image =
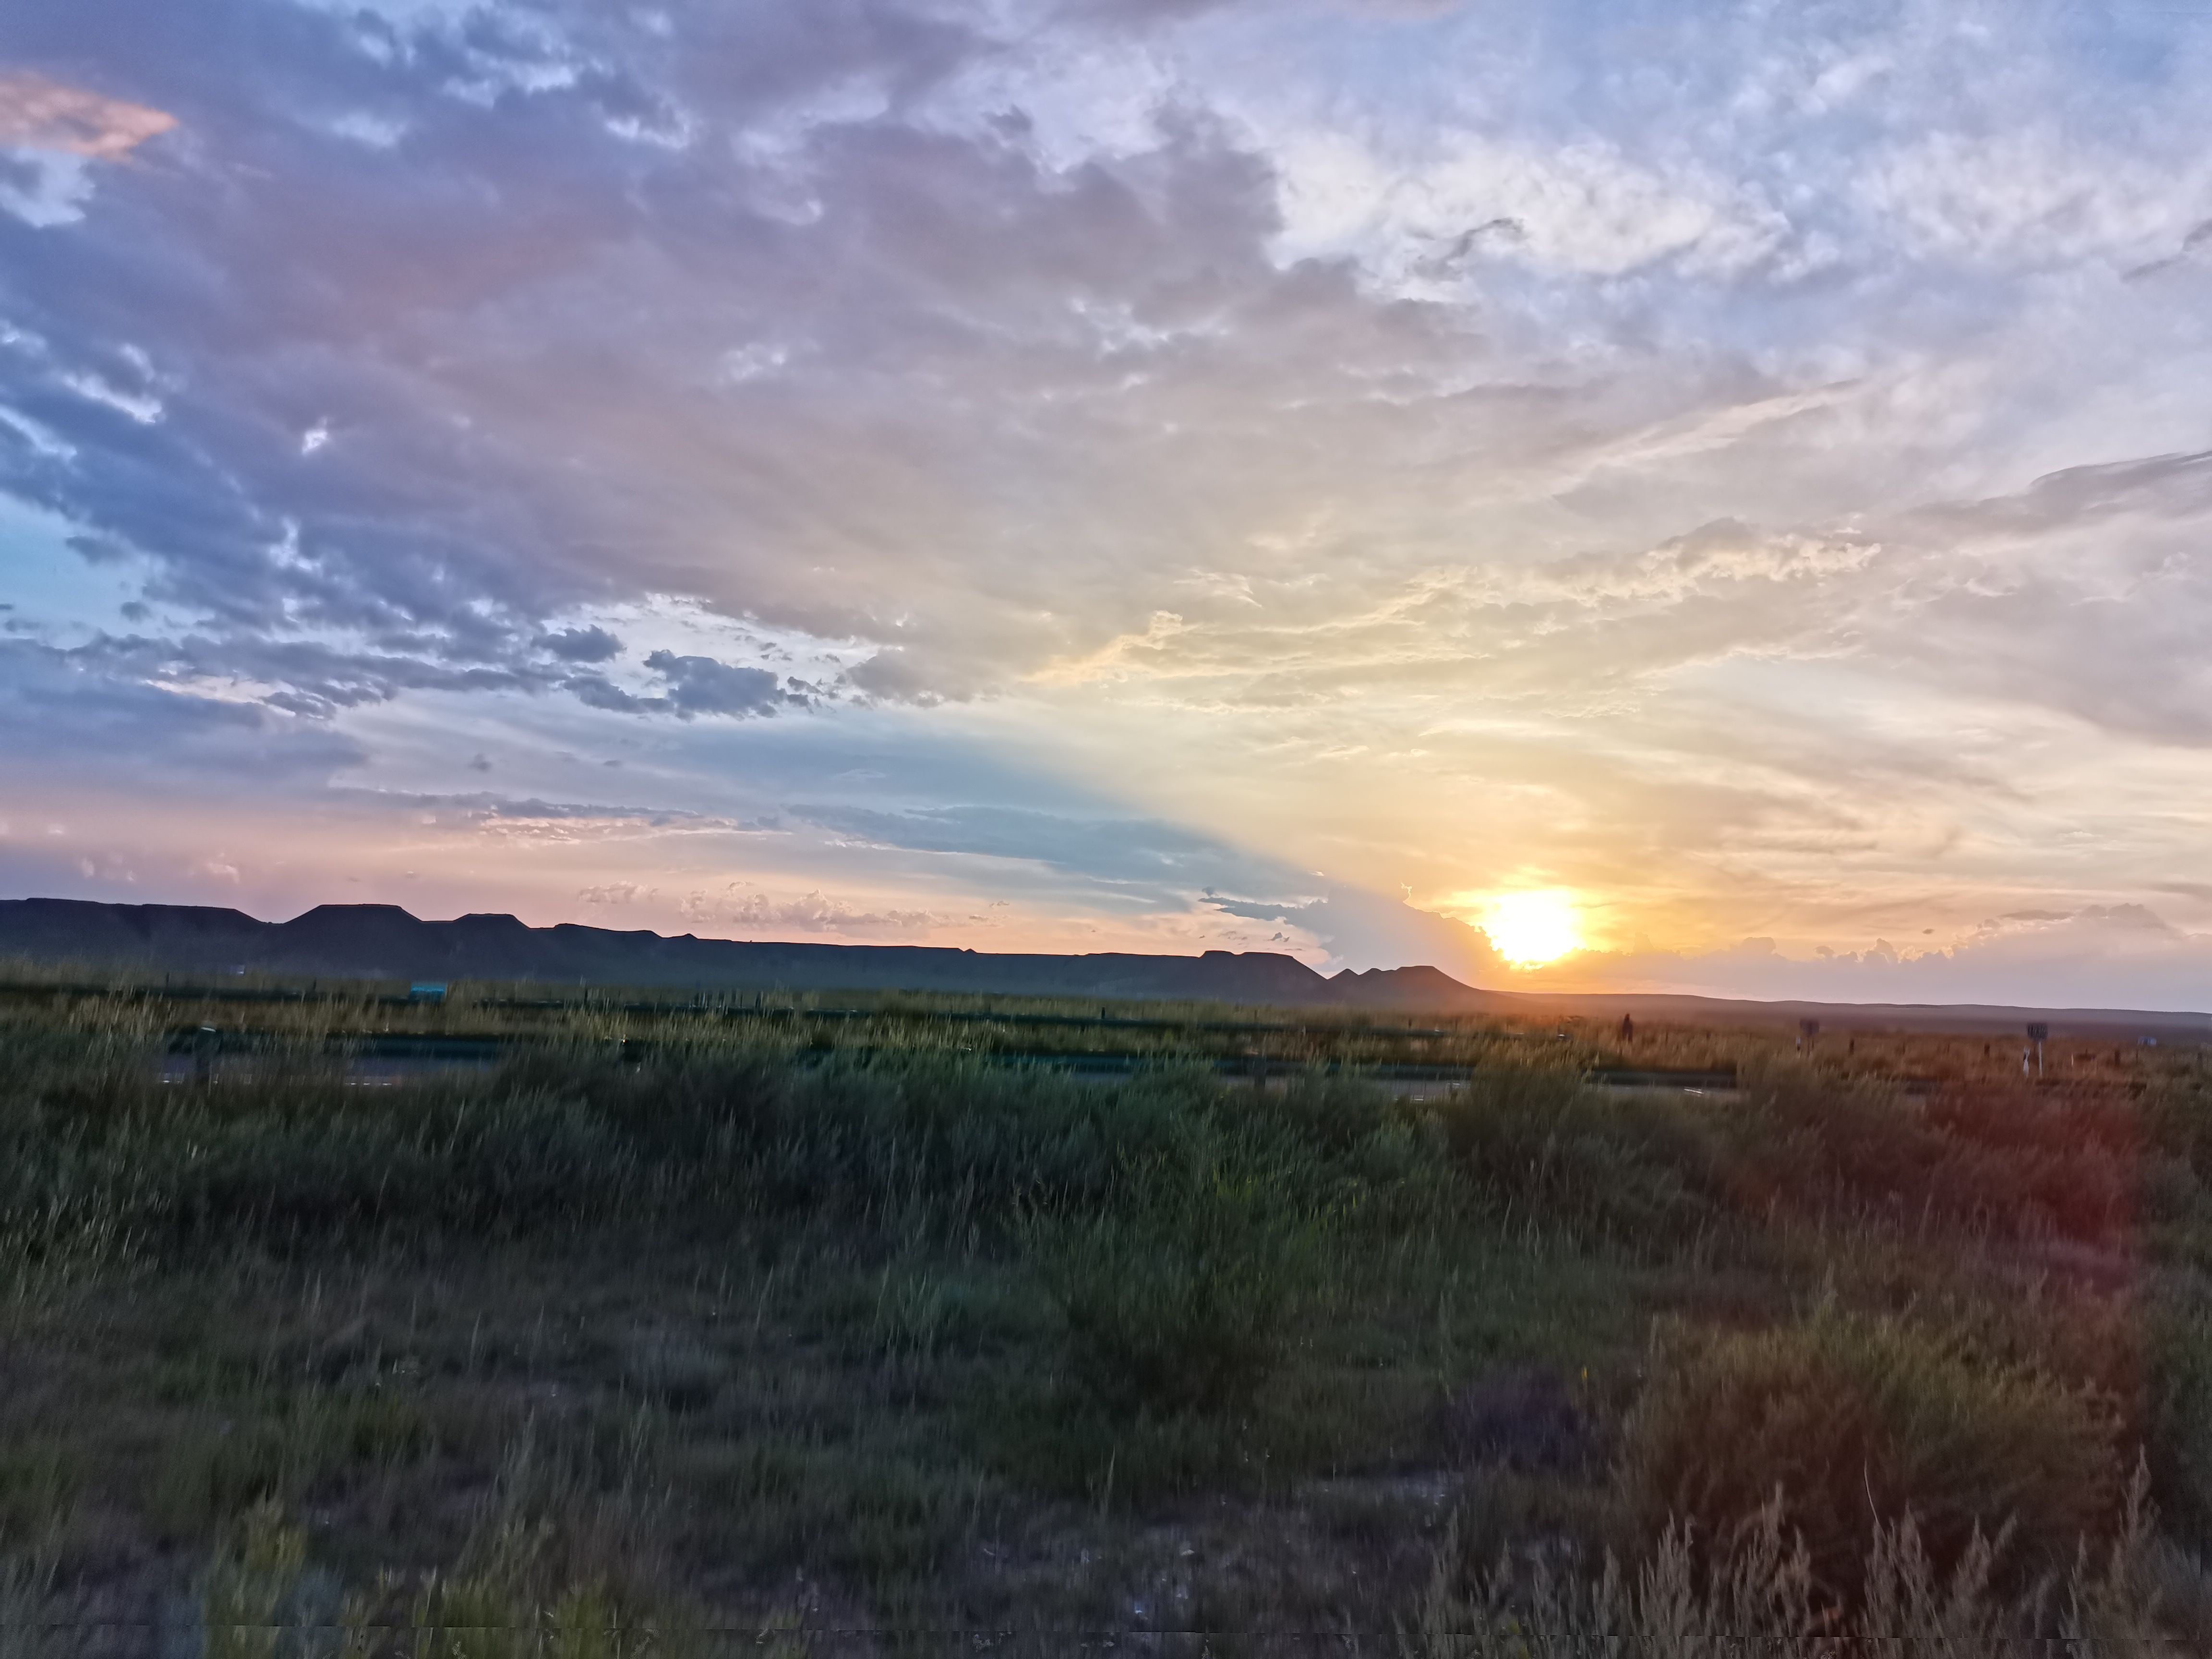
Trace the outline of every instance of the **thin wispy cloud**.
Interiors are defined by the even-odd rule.
[[[35,73],[0,73],[0,144],[103,160],[121,158],[140,144],[175,127],[175,118],[161,111],[105,96],[83,88],[64,84]]]

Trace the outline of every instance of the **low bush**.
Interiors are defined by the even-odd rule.
[[[1157,1180],[1124,1207],[1043,1223],[1037,1239],[1038,1257],[1048,1288],[1064,1320],[1069,1374],[1081,1388],[1115,1411],[1227,1413],[1246,1407],[1277,1366],[1304,1294],[1317,1279],[1319,1223],[1285,1206],[1281,1194],[1256,1173],[1214,1168]]]
[[[2145,1138],[2166,1155],[2189,1164],[2199,1182],[2212,1188],[2212,1078],[2201,1054],[2195,1066],[2186,1071],[2166,1070],[2147,1079],[2139,1105]]]
[[[1438,1105],[1437,1116],[1449,1148],[1492,1206],[1505,1216],[1582,1242],[1646,1255],[1671,1254],[1693,1248],[1723,1221],[1723,1189],[1713,1130],[1692,1105],[1644,1092],[1611,1096],[1583,1086],[1571,1072],[1518,1067],[1482,1075]]]
[[[1671,1324],[1656,1336],[1650,1381],[1625,1427],[1619,1472],[1632,1510],[1652,1536],[1678,1518],[1705,1540],[1723,1540],[1778,1495],[1804,1538],[1816,1580],[1827,1593],[1852,1601],[1877,1528],[1911,1515],[1932,1560],[1947,1572],[1962,1560],[1976,1536],[2008,1539],[2008,1566],[2033,1572],[2063,1561],[2112,1521],[2119,1492],[2115,1415],[2101,1399],[2024,1369],[1985,1362],[1949,1340],[1899,1321],[1864,1319],[1825,1310],[1800,1324],[1751,1334],[1708,1334]]]
[[[1988,1238],[2064,1237],[2105,1243],[2122,1236],[2136,1218],[2143,1171],[2140,1124],[2132,1105],[2107,1098],[2056,1099],[2007,1087],[1952,1088],[1923,1101],[1904,1095],[1882,1079],[1838,1079],[1786,1062],[1753,1070],[1744,1102],[1713,1117],[1724,1145],[1717,1158],[1721,1180],[1735,1210],[1756,1217],[1774,1212],[1963,1231]]]
[[[635,1220],[658,1229],[714,1227],[732,1215],[827,1214],[884,1227],[922,1226],[941,1239],[1012,1224],[1025,1209],[1092,1206],[1107,1200],[1127,1162],[1156,1159],[1221,1108],[1212,1078],[1168,1072],[1108,1091],[1060,1076],[1016,1073],[931,1051],[876,1063],[836,1060],[801,1066],[782,1051],[735,1047],[639,1066],[610,1060],[602,1046],[567,1055],[533,1052],[493,1075],[423,1080],[374,1092],[349,1087],[318,1056],[270,1061],[258,1075],[213,1090],[161,1085],[143,1071],[108,1068],[58,1091],[12,1088],[0,1094],[0,1243],[11,1260],[39,1264],[84,1253],[82,1217],[167,1260],[247,1236],[276,1246],[414,1237],[513,1237]]]
[[[2212,1553],[2212,1310],[2164,1300],[2146,1309],[2145,1435],[2153,1496],[2168,1528],[2194,1548]]]

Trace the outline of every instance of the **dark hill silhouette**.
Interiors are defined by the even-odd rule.
[[[910,990],[983,994],[1196,1001],[1501,1016],[1671,1022],[1709,1026],[1791,1024],[1814,1018],[1832,1031],[1913,1029],[2017,1034],[2028,1018],[2050,1021],[2055,1036],[2212,1041],[2212,1018],[2201,1014],[1997,1006],[1756,1002],[1682,995],[1515,994],[1472,988],[1428,965],[1322,975],[1290,956],[1211,951],[1200,956],[1000,954],[941,947],[738,941],[562,925],[533,929],[510,915],[476,914],[432,922],[392,904],[320,905],[285,923],[265,922],[232,908],[33,898],[0,902],[0,954],[56,969],[219,976],[240,971],[295,976],[447,981],[468,979],[732,990]]]
[[[52,963],[201,975],[251,972],[295,975],[420,980],[474,979],[738,989],[929,990],[963,993],[1205,1000],[1292,1006],[1334,1003],[1331,981],[1284,954],[1209,951],[1201,956],[988,954],[956,948],[736,941],[562,925],[533,929],[509,915],[472,915],[446,921],[425,921],[392,904],[321,905],[286,923],[263,922],[234,909],[33,899],[0,902],[0,953]]]
[[[1526,1005],[1530,1000],[1516,994],[1488,993],[1474,988],[1430,965],[1352,971],[1347,969],[1329,978],[1333,1000],[1345,1006],[1379,1008],[1427,1008],[1469,1012],[1504,1011]]]

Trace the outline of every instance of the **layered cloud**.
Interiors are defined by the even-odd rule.
[[[0,15],[0,492],[3,756],[30,793],[223,787],[246,819],[483,791],[509,799],[640,800],[696,831],[567,842],[534,902],[673,917],[699,893],[720,927],[982,939],[994,897],[1024,908],[1032,939],[1098,925],[1192,945],[1211,927],[1358,966],[1419,954],[1498,978],[1480,937],[1405,905],[1528,884],[1575,889],[1620,975],[1676,974],[1748,935],[1844,987],[1875,940],[2028,911],[2165,915],[2183,937],[2212,926],[2212,895],[2181,890],[2207,828],[2207,313],[2212,174],[2189,135],[2212,82],[2212,30],[2193,20],[1892,2],[1846,15],[1762,9],[824,0],[823,4],[325,3],[87,0]],[[1957,982],[2045,972],[1959,944]],[[196,870],[215,854],[182,845],[131,867]]]

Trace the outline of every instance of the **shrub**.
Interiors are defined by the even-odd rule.
[[[1267,1100],[1265,1108],[1289,1129],[1304,1138],[1327,1155],[1341,1157],[1382,1133],[1391,1120],[1391,1099],[1386,1093],[1361,1079],[1310,1073],[1291,1079],[1280,1095]]]
[[[1839,1080],[1787,1064],[1751,1070],[1747,1100],[1714,1119],[1725,1135],[1724,1182],[1737,1209],[1757,1216],[1777,1207],[1797,1212],[1930,1224],[2000,1238],[2049,1235],[2104,1241],[2133,1221],[2142,1166],[2139,1130],[2132,1107],[2109,1100],[2060,1101],[2008,1089],[1953,1088],[1922,1103],[1907,1097],[1881,1079]]]
[[[1300,1301],[1316,1278],[1317,1226],[1284,1208],[1279,1195],[1257,1176],[1216,1170],[1188,1174],[1140,1194],[1127,1206],[1045,1224],[1036,1244],[1048,1289],[1063,1317],[1071,1373],[1083,1388],[1116,1411],[1219,1413],[1246,1407],[1277,1366]]]
[[[2154,1305],[2146,1312],[2147,1365],[2145,1409],[2146,1449],[2154,1499],[2169,1528],[2199,1550],[2212,1545],[2212,1316],[2201,1307]]]
[[[2200,1060],[2198,1066],[2187,1073],[2169,1069],[2148,1080],[2140,1107],[2146,1138],[2162,1152],[2191,1166],[2199,1182],[2212,1187],[2212,1076],[2208,1076]]]
[[[2112,1518],[2118,1493],[2112,1414],[2100,1399],[2027,1370],[1985,1363],[1952,1341],[1897,1321],[1862,1319],[1825,1310],[1800,1325],[1749,1334],[1706,1334],[1676,1326],[1658,1334],[1647,1389],[1625,1427],[1620,1474],[1634,1514],[1653,1535],[1679,1516],[1705,1539],[1723,1539],[1779,1492],[1806,1543],[1817,1579],[1829,1592],[1850,1600],[1879,1526],[1912,1515],[1932,1560],[1946,1572],[1963,1560],[1975,1536],[2010,1535],[2017,1565],[2036,1570],[2063,1560]]]
[[[1695,1105],[1650,1094],[1607,1095],[1583,1086],[1571,1073],[1532,1069],[1503,1070],[1481,1076],[1441,1103],[1437,1115],[1448,1146],[1494,1207],[1582,1241],[1637,1252],[1663,1254],[1689,1249],[1713,1229],[1723,1215],[1713,1140]]]

